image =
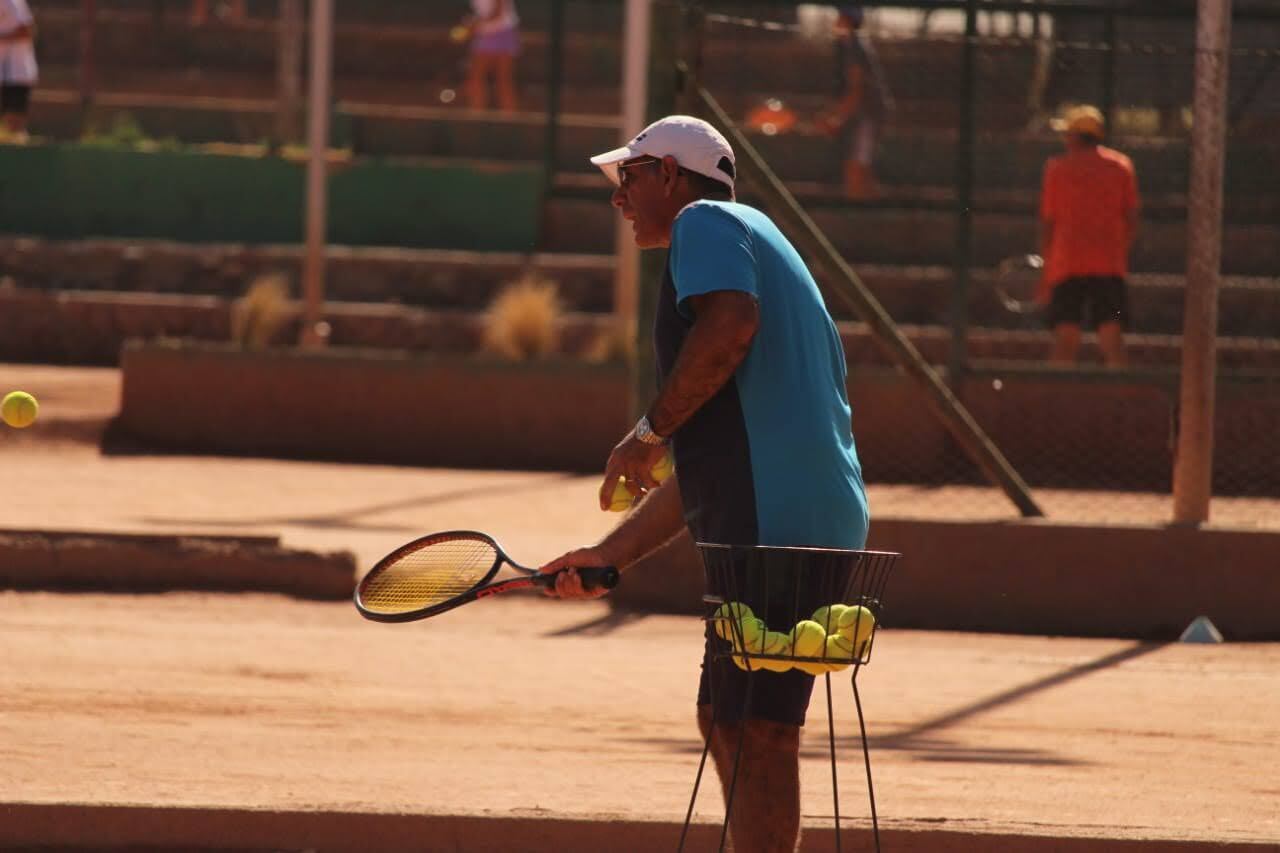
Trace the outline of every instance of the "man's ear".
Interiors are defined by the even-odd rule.
[[[664,195],[669,196],[675,192],[676,186],[679,179],[679,165],[677,160],[671,155],[667,155],[662,158],[661,167]]]

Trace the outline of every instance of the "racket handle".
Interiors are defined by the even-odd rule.
[[[605,567],[588,567],[576,569],[585,589],[589,590],[600,588],[608,590],[613,589],[617,584],[621,575],[615,567],[609,566]]]
[[[602,589],[611,590],[616,586],[620,578],[620,574],[616,568],[610,567],[584,567],[576,569],[585,590]],[[548,586],[554,586],[555,580],[560,574],[569,569],[562,569],[554,573],[536,575],[535,580],[539,585]]]

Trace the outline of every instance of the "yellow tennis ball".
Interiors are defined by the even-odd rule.
[[[757,618],[752,617],[743,621],[743,647],[738,649],[753,656],[750,660],[750,669],[783,672],[791,668],[793,663],[789,660],[781,660],[754,656],[767,655],[791,657],[791,637],[787,634],[768,630],[763,622]],[[747,659],[735,654],[732,658],[739,669],[748,670]]]
[[[826,643],[826,657],[832,660],[827,665],[827,670],[832,672],[845,669],[854,658],[853,648],[850,642],[838,633],[828,635]]]
[[[791,646],[792,640],[790,634],[774,631],[766,631],[762,638],[760,654],[769,655],[789,658],[792,654]],[[776,672],[784,672],[792,668],[793,661],[763,658],[756,661],[758,668]]]
[[[754,616],[750,607],[740,602],[728,602],[718,607],[712,618],[715,623],[715,631],[721,639],[732,641],[733,631],[729,620],[743,620]]]
[[[863,652],[863,646],[870,638],[875,628],[876,621],[874,616],[870,610],[862,606],[853,606],[845,609],[841,616],[838,630],[840,635],[847,639],[859,657]]]
[[[623,478],[619,478],[615,486],[611,499],[609,510],[612,512],[621,512],[631,508],[634,503],[634,497],[627,488]]]
[[[651,472],[655,480],[660,483],[669,478],[674,471],[673,461],[669,452],[661,457],[651,470]]]
[[[26,392],[14,391],[5,396],[0,403],[0,416],[7,425],[16,428],[24,428],[30,426],[37,418],[39,407],[35,398]]]
[[[838,629],[840,616],[848,606],[838,603],[818,608],[813,614],[812,620],[822,626],[827,634],[835,633]]]
[[[795,625],[791,632],[793,653],[798,657],[820,657],[825,647],[826,633],[820,624],[811,620],[802,620]]]
[[[469,40],[471,33],[470,28],[464,25],[458,25],[451,28],[449,35],[451,40],[456,43],[460,43]]]
[[[766,630],[764,623],[754,616],[749,616],[741,619],[740,624],[740,630],[743,641],[750,651],[752,646],[758,647],[761,646]]]

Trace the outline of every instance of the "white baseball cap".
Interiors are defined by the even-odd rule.
[[[616,187],[620,182],[618,166],[622,161],[644,156],[660,158],[670,155],[683,168],[725,183],[732,190],[734,186],[736,169],[733,151],[725,137],[706,121],[691,116],[671,115],[652,123],[624,146],[590,158],[591,163],[601,168]]]

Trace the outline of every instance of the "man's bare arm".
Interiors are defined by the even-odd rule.
[[[683,505],[677,481],[678,473],[657,488],[648,492],[636,508],[596,546],[620,570],[624,570],[668,542],[684,528]]]
[[[695,321],[681,348],[674,366],[648,413],[650,425],[659,435],[670,436],[729,380],[746,355],[759,324],[759,308],[754,296],[741,291],[725,290],[689,297],[695,313]]]

